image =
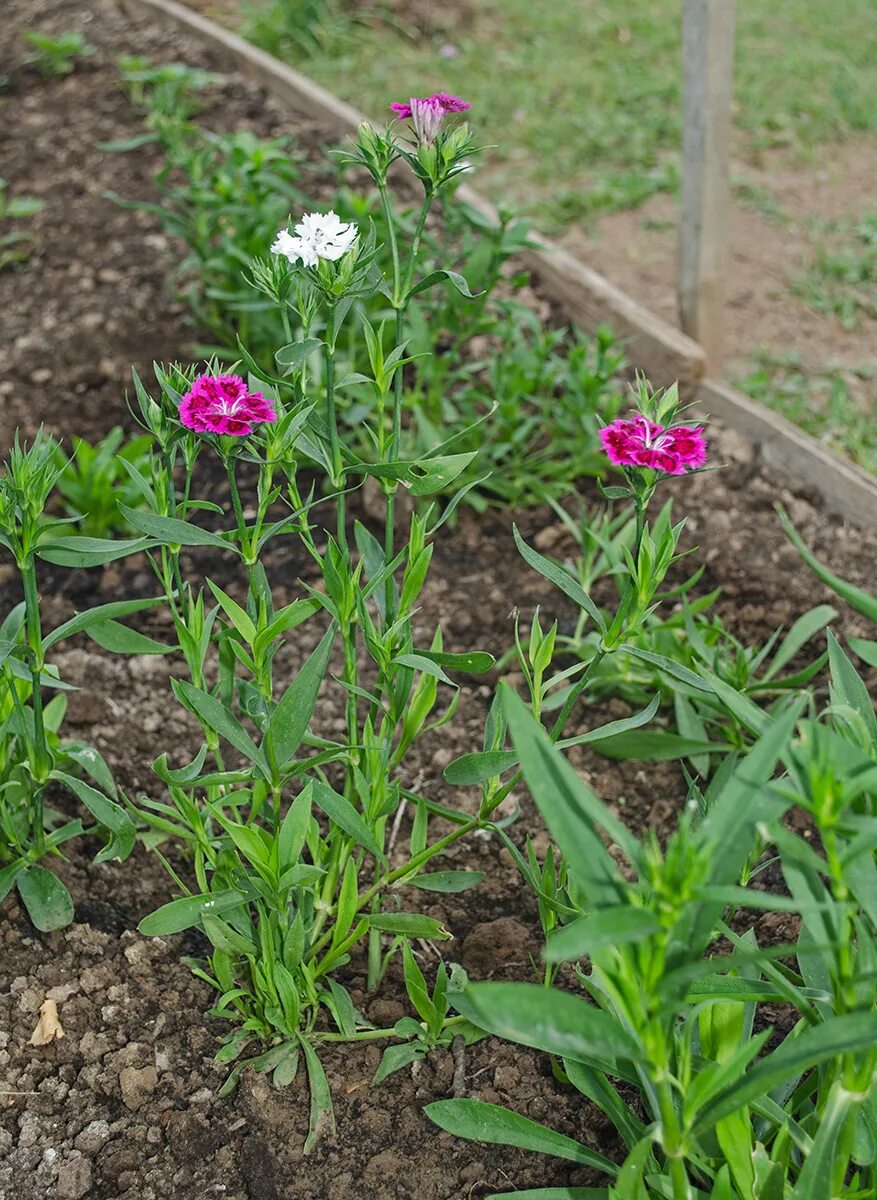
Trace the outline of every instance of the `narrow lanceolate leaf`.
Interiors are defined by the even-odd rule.
[[[171,685],[179,700],[203,722],[206,727],[221,735],[247,759],[258,767],[267,778],[271,776],[263,754],[237,718],[219,699],[183,680],[172,679]]]
[[[518,550],[531,567],[561,590],[574,603],[586,611],[600,632],[606,633],[605,620],[597,607],[576,580],[559,566],[527,545],[516,526],[513,526],[513,533]]]
[[[52,777],[66,785],[76,796],[101,825],[107,829],[111,836],[109,842],[97,856],[95,862],[101,862],[113,859],[125,860],[133,849],[136,837],[136,829],[129,816],[122,807],[84,781],[59,771],[52,771]]]
[[[113,653],[143,655],[164,655],[174,652],[178,647],[162,643],[153,638],[114,620],[108,620],[90,625],[86,631],[87,635],[101,647]]]
[[[348,800],[322,781],[314,779],[313,784],[312,796],[314,804],[336,825],[359,845],[366,849],[377,858],[382,860],[384,856],[373,834],[360,814]]]
[[[485,751],[470,753],[462,756],[450,763],[444,772],[444,779],[453,786],[466,786],[479,785],[499,775],[517,764],[519,755],[514,751]]]
[[[46,635],[43,648],[47,649],[64,639],[84,630],[97,623],[104,622],[133,614],[155,606],[164,602],[164,597],[157,597],[152,599],[113,602],[97,606],[79,613]]]
[[[832,703],[836,705],[847,705],[859,714],[874,743],[877,747],[877,718],[867,689],[861,677],[831,631],[829,629],[828,636],[829,660],[831,676],[830,690]]]
[[[418,875],[413,879],[405,881],[407,886],[412,886],[423,890],[442,893],[458,893],[476,886],[482,882],[485,876],[484,872],[476,871],[460,871],[450,870],[424,873]]]
[[[371,914],[368,919],[369,927],[385,932],[400,934],[410,937],[444,940],[450,939],[451,935],[438,920],[420,914],[407,912],[386,912],[388,913]]]
[[[877,598],[839,577],[823,565],[808,549],[798,534],[784,510],[779,509],[779,518],[787,535],[792,542],[801,557],[819,578],[852,607],[872,621],[877,623]]]
[[[789,1036],[779,1048],[753,1064],[746,1073],[728,1086],[699,1114],[693,1131],[698,1134],[710,1129],[716,1122],[742,1106],[751,1102],[786,1080],[794,1079],[804,1071],[841,1054],[854,1053],[874,1044],[877,1039],[877,1012],[849,1014],[830,1018],[796,1036]]]
[[[310,1094],[310,1111],[309,1132],[304,1147],[304,1153],[309,1154],[322,1136],[334,1137],[336,1129],[336,1125],[330,1090],[324,1069],[311,1043],[299,1034],[299,1039],[303,1050],[307,1069]]]
[[[42,543],[37,547],[37,553],[40,558],[54,565],[85,568],[99,566],[148,549],[155,545],[154,540],[146,536],[133,539],[105,539],[77,536],[73,536]]]
[[[139,511],[132,509],[120,502],[119,507],[120,511],[132,527],[160,544],[192,546],[209,546],[239,552],[236,546],[219,535],[183,520]]]
[[[496,1193],[493,1200],[611,1200],[610,1190],[606,1188],[576,1187],[549,1187],[520,1191]]]
[[[245,893],[236,889],[229,889],[224,891],[180,898],[165,904],[143,919],[138,926],[138,931],[147,936],[161,936],[179,932],[199,924],[203,913],[215,915],[238,906],[246,900]]]
[[[632,836],[578,777],[519,698],[504,683],[501,687],[503,707],[529,790],[550,831],[566,859],[571,874],[580,881],[596,904],[609,905],[623,901],[625,886],[617,866],[609,854],[597,830],[598,822],[634,862],[638,856],[638,845]]]
[[[566,992],[528,983],[474,983],[454,997],[454,1004],[460,1013],[480,1028],[499,1037],[564,1057],[586,1062],[636,1059],[639,1055],[638,1043],[625,1028],[597,1007]]]
[[[302,667],[275,707],[269,723],[268,734],[271,739],[276,763],[280,768],[293,758],[305,735],[312,717],[320,685],[326,673],[336,631],[334,624],[327,632]]]
[[[660,929],[660,923],[655,915],[643,909],[626,905],[601,910],[590,915],[582,917],[554,931],[549,937],[543,956],[547,962],[568,962],[591,956],[595,952],[608,947],[645,939]]]
[[[546,1154],[596,1168],[614,1176],[619,1168],[607,1158],[569,1137],[505,1108],[474,1099],[455,1099],[435,1102],[425,1107],[425,1114],[442,1129],[456,1135],[491,1144],[507,1145]]]
[[[18,874],[15,881],[20,896],[35,927],[42,932],[49,932],[66,926],[72,921],[74,913],[72,900],[64,884],[51,872],[38,864],[32,864]]]

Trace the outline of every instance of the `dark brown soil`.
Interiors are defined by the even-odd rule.
[[[308,1105],[302,1079],[283,1092],[250,1075],[228,1100],[215,1097],[223,1075],[211,1064],[220,1023],[201,1020],[211,997],[178,958],[199,949],[196,938],[143,939],[136,922],[171,893],[161,866],[140,847],[127,865],[92,865],[93,846],[76,842],[69,860],[56,865],[77,900],[76,925],[57,934],[37,935],[11,897],[0,908],[0,1193],[20,1200],[211,1197],[240,1200],[466,1200],[511,1188],[598,1182],[578,1167],[439,1135],[420,1112],[424,1103],[451,1094],[453,1062],[444,1050],[378,1088],[369,1084],[381,1051],[376,1046],[340,1050],[325,1057],[338,1118],[338,1138],[303,1158]],[[196,44],[152,31],[98,0],[86,11],[76,0],[7,0],[0,38],[0,71],[12,79],[2,98],[2,170],[14,193],[39,195],[47,206],[33,224],[36,244],[26,270],[0,272],[4,336],[0,354],[0,450],[18,427],[29,434],[43,421],[58,435],[99,435],[126,418],[123,398],[131,364],[148,377],[152,358],[180,358],[194,335],[168,287],[168,241],[152,219],[121,210],[101,196],[108,187],[131,197],[150,195],[151,153],[121,155],[98,151],[97,143],[138,133],[140,123],[118,88],[114,58],[133,52],[213,66]],[[761,638],[825,597],[785,542],[772,511],[775,499],[785,502],[802,532],[838,570],[869,586],[876,539],[828,519],[812,501],[764,468],[750,445],[717,430],[715,454],[727,467],[673,486],[707,566],[703,587],[723,586],[720,614],[745,639]],[[81,687],[71,700],[70,729],[102,749],[122,786],[132,792],[154,788],[149,764],[160,751],[181,762],[192,754],[193,732],[167,704],[169,665],[160,659],[112,657],[84,642],[65,645],[55,658],[65,678]],[[421,620],[426,631],[441,620],[448,650],[507,648],[513,607],[569,618],[569,612],[516,557],[508,515],[465,516],[439,543]],[[429,908],[455,935],[445,952],[479,977],[527,978],[538,941],[535,908],[496,840],[475,838],[457,847],[444,866],[478,865],[488,875],[482,887],[457,897],[437,897]],[[466,1095],[501,1102],[612,1153],[612,1135],[602,1119],[554,1081],[543,1057],[489,1040],[466,1052]],[[592,787],[637,829],[671,822],[681,794],[676,768],[613,763],[582,753],[575,762]],[[47,624],[56,624],[75,608],[151,589],[147,567],[135,561],[92,572],[47,572],[41,581]],[[451,799],[440,773],[451,757],[478,747],[489,685],[466,689],[457,722],[428,741],[411,768],[431,797]],[[21,67],[20,33],[30,21],[51,32],[80,27],[98,50],[67,79],[46,80]],[[246,124],[270,135],[289,130],[289,117],[256,88],[232,78],[213,114],[219,128]],[[374,998],[365,995],[360,963],[354,962],[345,981],[374,1021],[392,1022],[404,1013],[404,993],[394,975]],[[42,1049],[27,1044],[45,998],[57,1000],[66,1037]],[[525,517],[526,533],[546,552],[560,553],[564,538],[547,513]],[[280,598],[295,593],[300,564],[285,547],[268,564]],[[546,837],[524,794],[514,836]],[[227,561],[191,562],[228,588],[239,588]],[[14,573],[1,564],[0,613],[19,599]],[[316,153],[325,132],[298,124],[295,135]],[[310,647],[302,640],[278,661],[290,673]],[[615,703],[585,715],[582,725],[601,723],[623,710]],[[860,618],[844,613],[844,630],[865,633]]]

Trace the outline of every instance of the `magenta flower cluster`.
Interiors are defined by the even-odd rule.
[[[401,102],[394,102],[389,106],[399,120],[410,119],[413,115],[412,106],[416,104],[430,105],[441,111],[443,115],[465,111],[471,108],[471,104],[458,97],[445,93],[435,93],[429,97],[421,99],[411,98],[407,103]]]
[[[667,427],[655,423],[640,413],[628,419],[617,419],[600,430],[601,443],[611,463],[617,465],[652,469],[672,475],[681,475],[705,465],[707,446],[701,427],[680,425]]]
[[[196,432],[242,437],[250,435],[257,424],[275,422],[278,418],[272,403],[260,393],[251,393],[245,381],[237,375],[204,375],[195,378],[189,391],[183,396],[179,409],[179,417],[183,425]]]
[[[430,144],[434,141],[446,116],[471,109],[470,103],[448,93],[440,92],[424,98],[411,97],[408,102],[394,102],[389,106],[399,120],[411,119],[418,139],[421,143]]]

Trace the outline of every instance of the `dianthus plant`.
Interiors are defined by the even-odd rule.
[[[465,281],[442,270],[417,278],[418,246],[430,206],[473,149],[467,128],[431,122],[428,142],[401,143],[393,133],[364,128],[350,156],[369,168],[385,205],[392,244],[390,279],[377,270],[375,237],[323,212],[292,220],[249,271],[254,286],[277,305],[289,337],[269,375],[241,345],[241,361],[231,372],[157,367],[155,396],[135,377],[135,414],[154,440],[147,467],[128,466],[146,506],[123,513],[149,544],[153,565],[166,597],[188,677],[172,679],[173,695],[200,725],[202,743],[187,766],[154,763],[168,795],[141,800],[139,810],[173,879],[177,897],[142,922],[144,933],[167,934],[198,926],[212,949],[193,969],[219,993],[214,1012],[237,1025],[220,1050],[219,1060],[235,1064],[228,1086],[247,1063],[287,1083],[304,1060],[313,1100],[311,1142],[332,1118],[318,1049],[327,1041],[369,1039],[436,1044],[443,1019],[376,1030],[363,1019],[342,983],[344,967],[362,944],[369,987],[378,985],[392,955],[415,939],[445,939],[442,925],[418,912],[416,889],[454,892],[478,882],[478,874],[431,868],[445,849],[487,821],[443,806],[423,793],[411,754],[420,737],[452,719],[459,695],[453,672],[484,672],[494,663],[489,654],[448,652],[438,628],[427,638],[414,623],[432,554],[434,535],[458,502],[413,510],[402,532],[395,501],[399,491],[418,499],[445,489],[473,458],[440,444],[418,461],[400,460],[401,380],[406,361],[405,314],[412,296],[447,280],[467,295]],[[369,462],[343,442],[336,419],[336,349],[340,339],[363,339],[371,372],[356,378],[376,393]],[[407,243],[389,195],[387,171],[398,158],[408,159],[424,191],[417,233]],[[226,588],[190,573],[195,554],[219,551],[239,563],[239,582]],[[350,517],[349,502],[368,480],[383,500],[383,516],[369,523]],[[383,293],[390,318],[375,329],[361,314],[360,300]],[[422,977],[410,947],[402,958],[408,989],[417,993]],[[166,853],[162,839],[181,838],[189,852],[188,862]],[[454,1017],[454,1035],[477,1036],[467,1022]],[[199,479],[208,482],[211,499],[197,499]]]
[[[118,601],[76,614],[50,631],[45,630],[40,604],[38,575],[41,564],[88,567],[125,554],[131,544],[77,536],[61,537],[68,520],[55,518],[46,510],[53,492],[67,465],[57,443],[41,431],[29,446],[16,439],[5,463],[0,466],[0,546],[13,558],[23,597],[0,622],[0,900],[15,887],[34,925],[43,932],[59,928],[73,920],[73,901],[61,879],[41,864],[44,859],[62,857],[62,845],[84,833],[102,833],[105,843],[96,860],[125,859],[135,844],[135,827],[119,801],[110,769],[96,749],[59,736],[70,686],[61,679],[57,667],[47,660],[51,650],[65,639],[83,631],[102,643],[111,638],[118,650],[154,650],[152,641],[119,623],[118,618],[148,607],[153,601]],[[87,829],[80,818],[68,812],[71,792],[97,824]]]

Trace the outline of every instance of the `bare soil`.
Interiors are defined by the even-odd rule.
[[[597,1183],[587,1171],[569,1164],[452,1139],[429,1125],[422,1105],[452,1093],[453,1061],[446,1051],[374,1088],[370,1082],[381,1051],[375,1046],[339,1049],[325,1058],[338,1118],[338,1138],[303,1157],[308,1103],[302,1078],[282,1092],[246,1074],[234,1096],[216,1098],[223,1076],[212,1062],[221,1023],[200,1018],[211,997],[179,959],[202,948],[196,936],[147,940],[135,931],[140,918],[172,894],[159,863],[140,846],[126,865],[90,863],[95,847],[80,841],[57,867],[77,900],[76,923],[58,934],[37,935],[11,896],[0,907],[0,1194],[24,1200],[164,1200],[184,1196],[255,1200],[468,1200],[513,1188]],[[59,436],[97,436],[127,419],[123,398],[131,363],[147,378],[152,360],[180,358],[193,335],[168,282],[171,245],[151,218],[121,210],[102,196],[107,188],[132,196],[151,196],[152,152],[122,155],[101,151],[97,143],[136,134],[141,124],[118,87],[115,57],[134,52],[215,67],[199,45],[138,23],[107,2],[7,0],[0,37],[0,70],[11,78],[1,102],[0,156],[12,191],[41,196],[47,206],[32,224],[37,240],[26,270],[0,272],[0,451],[18,427],[30,435],[42,421]],[[870,585],[876,538],[826,517],[814,500],[768,470],[743,440],[716,429],[713,453],[725,468],[672,485],[707,567],[702,587],[723,586],[720,614],[740,636],[754,641],[826,597],[782,537],[772,507],[780,499],[804,535],[835,568],[862,585]],[[149,763],[162,751],[179,763],[193,753],[193,731],[168,704],[171,661],[112,657],[84,640],[65,644],[56,658],[63,676],[80,687],[71,700],[69,728],[105,753],[123,789],[156,793]],[[505,650],[514,606],[570,620],[571,613],[516,556],[509,514],[466,515],[439,542],[421,621],[426,630],[441,620],[447,649]],[[539,944],[534,906],[496,840],[472,837],[442,864],[485,870],[485,884],[460,896],[438,897],[428,907],[455,935],[441,950],[476,976],[526,979]],[[613,1154],[616,1144],[603,1118],[554,1081],[544,1057],[488,1040],[466,1052],[465,1094],[505,1104]],[[584,777],[636,830],[670,824],[683,792],[676,767],[612,763],[584,751],[574,761]],[[135,559],[94,572],[46,570],[40,584],[48,626],[95,602],[150,591],[148,567]],[[428,741],[412,767],[428,795],[466,804],[440,777],[449,759],[478,747],[490,683],[465,688],[458,721]],[[36,19],[44,30],[81,29],[98,50],[68,78],[46,80],[21,66],[20,31]],[[217,128],[247,125],[267,135],[290,130],[290,118],[259,90],[232,75],[210,117]],[[404,990],[393,974],[374,997],[365,995],[363,963],[354,960],[344,981],[373,1021],[392,1022],[405,1012]],[[267,564],[280,601],[295,594],[303,565],[285,544]],[[27,1045],[42,1001],[56,999],[66,1037],[40,1049]],[[545,552],[560,553],[566,543],[550,512],[521,517],[526,534]],[[230,562],[215,555],[189,563],[233,591],[241,587]],[[547,838],[527,796],[512,835]],[[0,613],[20,599],[14,572],[1,564]],[[291,673],[310,648],[304,637],[284,653],[278,671]],[[582,728],[622,714],[624,706],[616,702],[582,714]],[[317,156],[326,131],[298,123],[296,137]],[[842,614],[846,633],[866,633],[855,613]],[[155,615],[143,627],[160,635],[162,617]]]

